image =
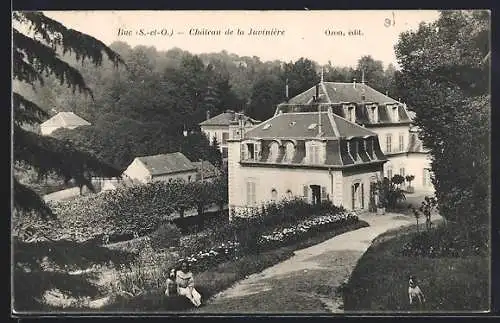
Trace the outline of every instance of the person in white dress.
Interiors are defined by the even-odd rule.
[[[194,286],[194,280],[193,275],[189,268],[189,264],[186,261],[182,262],[181,267],[176,274],[177,294],[187,297],[197,308],[201,305],[201,296]]]

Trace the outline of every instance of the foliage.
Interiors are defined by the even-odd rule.
[[[68,88],[73,95],[77,91],[93,98],[93,93],[86,83],[80,71],[63,60],[59,55],[71,54],[77,62],[87,61],[95,66],[102,65],[104,55],[116,66],[123,63],[122,58],[99,40],[66,27],[58,22],[47,17],[42,12],[31,11],[12,13],[13,22],[12,35],[13,70],[12,78],[17,84],[34,89],[45,85],[45,79],[50,77],[62,87]],[[72,180],[80,187],[86,186],[93,191],[91,177],[96,175],[113,177],[121,174],[116,168],[102,161],[87,151],[78,150],[68,142],[41,136],[35,132],[39,125],[49,117],[49,107],[35,102],[25,96],[25,92],[14,89],[12,96],[13,124],[13,161],[22,163],[38,174],[38,180],[50,176],[61,177],[65,184]],[[94,289],[86,276],[73,277],[65,272],[46,271],[39,267],[41,260],[47,258],[51,250],[58,250],[57,245],[49,248],[31,244],[14,243],[14,297],[16,310],[31,310],[39,308],[43,293],[52,288],[82,292],[89,292]],[[29,187],[29,182],[21,183],[19,179],[20,172],[16,172],[13,179],[14,219],[24,218],[28,221],[39,219],[28,215],[36,214],[55,222],[53,213],[36,192]],[[30,254],[30,260],[23,263],[25,254]],[[36,226],[31,226],[30,230],[37,230]],[[68,262],[69,267],[75,263]]]
[[[261,236],[259,240],[259,244],[262,245],[260,249],[272,248],[276,248],[277,246],[286,245],[299,240],[303,240],[307,237],[315,235],[319,232],[341,228],[358,222],[358,218],[356,214],[352,212],[343,212],[334,214],[329,213],[299,222],[292,226],[288,226],[284,228],[279,228],[268,234]]]
[[[391,180],[392,182],[393,183],[399,187],[399,186],[405,182],[405,178],[401,175],[397,174],[396,175],[395,174]]]
[[[271,202],[264,205],[259,209],[249,214],[246,212],[236,215],[232,220],[230,224],[231,229],[226,228],[222,228],[222,235],[228,237],[232,229],[236,234],[237,238],[242,250],[250,252],[259,252],[259,237],[267,232],[272,232],[273,229],[292,224],[311,218],[329,213],[336,214],[345,210],[341,207],[337,207],[329,202],[324,202],[319,205],[312,205],[300,199],[293,200],[283,200],[279,202]]]
[[[411,183],[415,178],[415,176],[413,175],[407,175],[406,174],[405,179],[408,183],[411,188]]]
[[[389,180],[388,178],[384,178],[382,181],[378,181],[375,186],[376,191],[378,196],[378,207],[386,208],[391,209],[395,209],[400,202],[406,199],[404,192],[400,188],[396,186],[394,182]]]
[[[15,250],[13,262],[15,268],[13,272],[14,294],[14,308],[18,311],[26,311],[41,310],[43,305],[42,299],[45,292],[51,290],[58,290],[74,297],[95,296],[99,294],[99,287],[94,283],[95,277],[95,272],[91,271],[87,273],[74,274],[70,271],[85,270],[96,266],[103,267],[113,264],[117,265],[133,261],[135,255],[127,251],[111,250],[92,243],[79,243],[71,241],[43,241],[27,243],[14,238],[13,250]]]
[[[369,225],[361,220],[355,223],[327,230],[320,230],[308,236],[301,236],[301,239],[290,240],[286,243],[273,245],[273,249],[257,253],[243,253],[238,249],[239,245],[230,241],[225,242],[211,249],[201,251],[188,256],[187,260],[191,262],[193,271],[195,275],[195,286],[206,299],[226,289],[236,282],[254,273],[259,272],[291,257],[294,250],[306,248],[324,241],[344,232]],[[129,284],[128,290],[134,289],[143,291],[136,297],[119,296],[116,302],[103,308],[104,311],[113,310],[120,310],[135,311],[138,307],[143,311],[152,311],[156,310],[167,311],[176,311],[189,309],[193,306],[175,297],[168,297],[163,296],[165,278],[159,275],[153,276],[149,275],[147,279],[139,279],[137,274],[133,284]],[[167,269],[172,267],[172,260],[158,262],[158,267]],[[141,269],[141,275],[145,276],[148,271]],[[161,286],[157,289],[152,286]],[[138,285],[142,281],[144,285]],[[158,272],[154,270],[149,273]],[[135,288],[140,286],[143,288]]]
[[[50,207],[61,221],[53,220],[43,221],[36,219],[25,219],[21,217],[14,218],[15,233],[28,239],[44,236],[57,241],[62,238],[80,241],[93,240],[101,241],[107,235],[112,243],[121,237],[126,236],[130,238],[135,235],[141,236],[154,231],[163,220],[175,217],[175,212],[182,212],[196,207],[200,201],[197,187],[202,187],[210,194],[203,198],[206,204],[221,203],[220,196],[216,196],[220,190],[227,190],[227,182],[223,181],[187,183],[181,180],[175,180],[169,183],[161,181],[139,185],[118,187],[114,190],[102,192],[96,195],[83,196],[70,201],[50,202]]]
[[[181,233],[177,226],[171,223],[167,223],[165,224],[161,224],[154,232],[150,234],[150,238],[151,244],[154,249],[164,249],[178,246],[180,242]]]
[[[103,52],[116,65],[123,63],[122,58],[97,39],[67,28],[58,22],[47,17],[40,12],[14,12],[12,17],[14,22],[13,33],[13,79],[17,81],[33,87],[39,84],[44,86],[44,75],[51,75],[74,92],[78,91],[92,96],[92,92],[85,82],[80,72],[59,57],[57,51],[74,54],[76,61],[90,60],[96,66],[101,64],[103,60]],[[92,184],[89,179],[92,174],[115,176],[120,175],[116,169],[102,162],[90,154],[76,150],[70,144],[42,136],[26,130],[22,126],[40,124],[49,116],[44,108],[14,90],[13,95],[14,125],[13,133],[14,139],[14,160],[24,162],[34,168],[39,174],[43,175],[53,172],[63,177],[66,182],[73,178],[80,187],[84,185],[92,189]],[[38,195],[14,178],[14,204],[17,209],[27,211],[35,210],[41,215],[51,215],[50,209],[46,207]],[[23,27],[27,27],[28,31],[24,33],[19,31]]]
[[[490,169],[489,147],[490,139],[490,97],[489,93],[490,65],[489,55],[490,13],[484,10],[467,11],[461,10],[442,11],[439,19],[431,23],[421,23],[417,31],[409,31],[402,34],[396,47],[396,53],[401,69],[397,82],[405,102],[417,115],[415,123],[421,130],[420,136],[425,147],[431,150],[433,181],[441,215],[448,220],[460,223],[465,229],[489,222],[490,188],[489,179]]]
[[[414,256],[425,257],[454,257],[458,258],[478,255],[481,256],[489,256],[489,229],[485,226],[475,227],[467,239],[465,232],[458,227],[451,225],[441,225],[434,229],[420,232],[412,237],[402,248],[402,254],[410,257]]]
[[[439,236],[444,235],[443,242],[451,241],[453,236],[452,229],[439,227],[418,234],[413,226],[413,230],[403,229],[379,236],[358,262],[343,293],[345,311],[390,312],[405,312],[410,310],[408,302],[408,275],[417,275],[419,285],[426,297],[424,312],[487,311],[490,306],[490,258],[486,246],[480,247],[485,251],[484,256],[474,256],[475,252],[469,253],[463,257],[451,257],[446,252],[440,256],[421,256],[411,253],[407,255],[403,254],[403,247],[410,241],[421,235],[431,236],[437,240],[441,240]],[[456,247],[461,251],[460,245],[467,247],[461,238],[458,238]],[[488,229],[484,228],[483,239],[488,236]],[[411,233],[403,234],[406,230]],[[469,249],[473,251],[474,247]]]

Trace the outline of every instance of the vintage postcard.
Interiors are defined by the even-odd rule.
[[[280,314],[478,313],[490,311],[490,12],[486,10],[351,10],[305,11],[22,11],[12,13],[13,70],[12,121],[12,315],[93,313]]]

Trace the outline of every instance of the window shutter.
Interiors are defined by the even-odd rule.
[[[321,189],[321,200],[323,201],[327,200],[328,196],[327,195],[326,187],[322,186]]]
[[[246,159],[246,149],[245,144],[241,144],[241,159],[244,159],[242,160]]]
[[[256,185],[253,181],[251,184],[252,190],[252,204],[256,204]]]
[[[364,209],[364,185],[362,182],[361,187],[361,208]]]
[[[303,188],[303,196],[306,201],[308,201],[309,191],[309,189],[307,185],[304,185]]]
[[[353,185],[351,186],[352,192],[352,210],[356,209],[355,208],[355,186]]]
[[[246,184],[247,205],[249,205],[251,202],[251,184],[252,183],[248,182]]]

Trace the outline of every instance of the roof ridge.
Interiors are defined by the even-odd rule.
[[[332,113],[327,113],[329,119],[332,126],[332,128],[334,132],[335,136],[340,137],[340,133],[338,129],[338,127],[332,115],[334,114]]]
[[[62,116],[62,112],[61,111],[58,115],[59,119],[63,125],[63,126],[67,126],[68,124],[65,119],[63,115]]]
[[[332,103],[332,101],[329,95],[325,85],[324,82],[320,82],[321,85],[324,93],[325,93],[326,98],[327,96],[328,103]]]

